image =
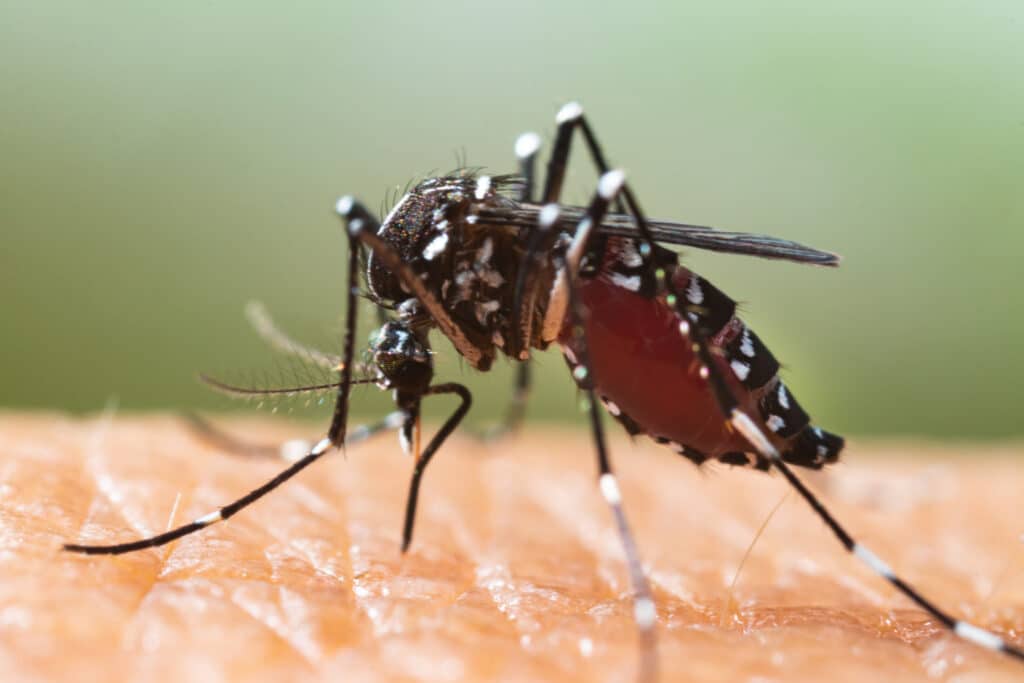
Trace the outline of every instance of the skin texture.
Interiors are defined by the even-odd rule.
[[[167,417],[92,418],[7,414],[0,421],[0,680],[270,681],[630,680],[637,660],[622,554],[595,484],[593,456],[585,432],[530,429],[522,435],[486,446],[458,433],[425,475],[416,537],[406,558],[398,553],[402,506],[411,465],[391,434],[334,454],[229,521],[164,547],[116,557],[80,557],[59,551],[62,541],[114,542],[160,531],[199,516],[263,482],[281,467],[277,462],[228,455],[195,438],[179,420]],[[781,478],[722,466],[699,470],[664,448],[616,436],[611,443],[625,499],[658,602],[660,654],[665,680],[714,681],[850,681],[1021,680],[1021,665],[951,638],[844,552],[795,496],[789,495],[756,544],[731,595],[728,587],[756,531],[787,490]],[[1024,640],[1024,503],[1019,448],[851,443],[845,464],[808,479],[844,521],[899,572],[951,610],[1020,643]],[[271,442],[318,433],[273,420],[224,422],[233,433]]]

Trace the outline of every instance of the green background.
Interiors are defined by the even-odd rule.
[[[345,243],[332,207],[339,194],[354,193],[375,209],[390,191],[417,175],[454,166],[457,153],[497,173],[512,170],[511,142],[524,129],[550,136],[557,107],[574,98],[583,103],[612,161],[624,167],[650,215],[779,235],[840,252],[844,267],[828,270],[709,254],[687,254],[688,262],[744,304],[745,315],[787,367],[786,380],[820,424],[845,433],[979,437],[1021,435],[1024,323],[1020,260],[1024,245],[1024,2],[994,2],[696,3],[297,3],[272,7],[250,2],[6,2],[0,8],[0,230],[0,406],[97,411],[114,397],[122,409],[234,408],[195,383],[200,369],[258,382],[296,379],[287,362],[275,361],[247,327],[241,311],[248,298],[263,299],[282,324],[302,339],[338,349]],[[466,380],[476,392],[476,420],[494,419],[509,393],[508,363],[485,375],[471,372],[439,337],[439,378]],[[575,394],[558,354],[538,358],[539,392],[529,411],[533,420],[578,420]],[[585,202],[595,177],[580,157],[567,188],[567,200]],[[382,411],[389,397],[365,388],[355,396],[358,415]],[[449,399],[436,399],[432,415],[449,408]]]

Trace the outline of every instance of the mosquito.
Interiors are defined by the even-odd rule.
[[[837,266],[838,256],[787,240],[647,218],[622,171],[610,167],[580,104],[570,102],[557,113],[555,137],[542,188],[536,192],[536,163],[542,140],[535,132],[516,139],[517,174],[492,176],[466,169],[420,181],[380,221],[351,195],[337,200],[336,211],[346,226],[349,245],[345,331],[340,357],[302,348],[257,311],[255,322],[265,337],[285,351],[300,352],[338,373],[333,414],[326,435],[279,475],[234,502],[164,534],[116,545],[67,544],[65,550],[90,554],[119,554],[162,545],[229,518],[345,442],[352,385],[369,382],[393,392],[397,411],[373,428],[360,428],[358,439],[396,425],[405,448],[416,456],[406,503],[401,548],[407,550],[412,540],[420,484],[428,464],[471,408],[471,392],[458,382],[435,383],[429,332],[439,330],[474,369],[488,371],[499,353],[520,364],[505,427],[514,428],[521,420],[530,385],[529,362],[532,350],[558,344],[586,403],[596,458],[598,488],[612,514],[630,575],[635,622],[641,642],[638,679],[657,678],[656,631],[657,611],[627,517],[606,442],[599,404],[632,435],[647,435],[698,465],[712,461],[764,470],[778,470],[849,552],[961,639],[1024,661],[1024,652],[994,633],[958,619],[925,597],[843,527],[790,467],[819,469],[838,460],[845,440],[816,426],[779,375],[779,361],[737,314],[735,300],[680,263],[678,254],[665,244],[823,266]],[[573,139],[578,131],[600,176],[588,206],[559,204]],[[355,345],[361,273],[370,299],[386,313],[370,344],[367,363],[355,362]],[[460,403],[424,447],[419,426],[422,400],[439,395],[455,395]],[[221,384],[220,389],[244,394],[252,391]]]

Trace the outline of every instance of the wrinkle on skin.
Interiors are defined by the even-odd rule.
[[[489,446],[456,434],[426,476],[415,540],[405,557],[397,549],[410,464],[390,438],[349,448],[347,459],[329,457],[231,520],[159,549],[114,557],[69,555],[55,549],[65,540],[123,539],[164,529],[178,494],[177,523],[224,503],[274,474],[282,465],[227,455],[194,439],[173,419],[111,416],[102,421],[8,414],[0,416],[0,644],[0,680],[109,680],[110,671],[138,680],[475,680],[600,681],[631,676],[636,657],[627,576],[610,517],[598,491],[592,449],[586,432],[535,429]],[[780,478],[724,466],[701,471],[663,447],[614,437],[610,444],[629,514],[657,599],[662,668],[698,680],[766,679],[816,682],[825,666],[840,680],[927,681],[938,676],[1010,681],[1021,676],[1016,663],[951,638],[842,550],[804,506],[792,501],[780,509],[748,560],[735,591],[735,610],[723,618],[722,600],[745,548],[784,487]],[[814,486],[849,526],[908,579],[956,614],[1019,640],[1024,630],[1024,575],[1005,570],[1020,554],[1024,498],[1020,448],[992,446],[954,449],[904,443],[849,446],[845,465],[815,478]],[[232,429],[280,441],[309,433],[280,423],[245,421]]]

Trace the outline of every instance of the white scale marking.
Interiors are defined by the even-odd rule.
[[[221,521],[222,517],[221,511],[217,510],[194,520],[196,524],[200,524],[206,526]]]
[[[750,333],[748,328],[744,327],[743,334],[741,340],[740,351],[746,356],[752,358],[755,356],[755,351]]]
[[[448,233],[442,233],[436,237],[424,248],[423,253],[424,258],[429,261],[434,259],[438,255],[444,251],[447,246],[449,239]]]
[[[400,444],[404,454],[407,456],[411,455],[412,451],[412,446],[409,433],[408,435],[404,429],[400,429],[398,433]]]
[[[613,271],[610,278],[613,284],[629,291],[635,292],[639,290],[641,285],[641,276],[637,275],[627,276]]]
[[[887,579],[894,579],[894,574],[891,568],[875,554],[865,546],[858,543],[852,548],[852,553],[874,571]]]
[[[611,201],[617,195],[625,181],[625,173],[620,170],[616,169],[604,173],[599,180],[598,187],[598,193],[603,199]]]
[[[783,409],[788,410],[791,408],[787,392],[784,384],[780,380],[778,388],[778,393],[777,395],[779,404]]]
[[[615,475],[610,473],[602,474],[599,480],[599,485],[603,496],[609,505],[617,506],[621,504],[621,493]]]
[[[480,264],[489,264],[494,252],[493,240],[491,237],[487,237],[478,250],[476,256],[476,261]]]
[[[654,602],[649,598],[644,597],[636,600],[634,607],[634,614],[638,627],[644,631],[653,627],[657,618],[657,612]]]
[[[993,650],[1002,650],[1006,647],[1004,640],[995,634],[963,621],[958,621],[954,628],[954,632],[962,638],[983,647]]]
[[[339,199],[336,204],[336,212],[341,215],[347,217],[351,212],[354,205],[354,198],[347,194]]]
[[[479,177],[476,183],[475,193],[474,194],[477,200],[483,200],[489,194],[491,187],[491,178],[485,175]]]
[[[556,123],[561,124],[581,118],[583,114],[583,107],[577,102],[569,102],[561,108],[556,116]]]
[[[760,453],[776,461],[780,459],[779,452],[746,413],[734,408],[730,417],[730,421],[739,433]]]
[[[729,364],[735,375],[742,381],[746,380],[750,372],[750,365],[744,362],[738,360],[734,360]]]
[[[549,203],[544,206],[539,213],[538,220],[542,227],[548,228],[554,225],[558,218],[560,210],[558,204],[554,203]]]
[[[518,159],[522,159],[530,157],[537,153],[541,145],[541,139],[539,135],[533,132],[527,132],[520,135],[515,142],[515,153]]]
[[[700,277],[694,274],[688,283],[686,295],[689,302],[694,305],[700,305],[704,299],[703,293],[699,283]]]

